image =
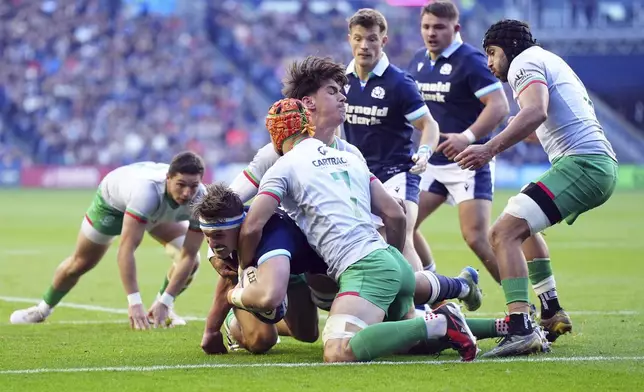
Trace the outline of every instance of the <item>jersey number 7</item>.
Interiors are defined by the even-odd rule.
[[[357,217],[361,217],[360,210],[359,212],[357,198],[351,195],[351,181],[349,175],[349,173],[346,170],[330,173],[334,180],[343,182],[349,190],[350,194],[349,198],[352,204],[354,211],[354,215]]]

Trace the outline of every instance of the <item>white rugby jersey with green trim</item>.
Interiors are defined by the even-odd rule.
[[[162,222],[170,222],[189,221],[190,230],[200,231],[198,221],[192,218],[190,203],[179,205],[166,194],[166,177],[169,168],[169,164],[150,162],[140,162],[118,168],[107,174],[99,186],[100,194],[108,204],[115,209],[133,217],[140,222],[153,225]],[[205,186],[201,183],[193,201],[202,197],[206,192]]]
[[[301,142],[277,161],[262,177],[258,194],[268,195],[276,199],[295,221],[306,236],[309,243],[328,265],[328,275],[337,281],[344,270],[377,249],[387,248],[387,244],[375,229],[371,219],[371,205],[370,182],[377,179],[370,173],[365,162],[352,153],[337,150],[329,147],[317,139],[310,138]]]
[[[582,82],[565,61],[558,56],[538,46],[534,46],[522,52],[511,62],[508,73],[508,82],[511,87],[518,102],[519,95],[531,84],[538,83],[546,85],[548,89],[549,99],[547,114],[547,120],[537,129],[536,133],[551,162],[562,156],[572,155],[593,154],[607,155],[615,159],[615,154],[611,145],[606,138],[602,128],[596,117],[593,105]]]
[[[256,154],[245,170],[236,177],[230,185],[230,188],[238,194],[244,203],[253,198],[257,192],[259,184],[267,170],[275,164],[280,157],[274,149],[273,144],[269,143],[258,150]],[[342,151],[346,151],[358,156],[361,160],[366,162],[358,148],[344,140],[336,136],[330,147]]]

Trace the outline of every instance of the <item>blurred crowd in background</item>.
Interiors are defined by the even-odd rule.
[[[155,11],[160,2],[112,0],[0,0],[0,165],[60,164],[65,165],[120,165],[142,160],[167,161],[177,152],[186,149],[198,152],[212,165],[250,160],[258,148],[269,140],[263,126],[266,107],[280,95],[280,80],[288,63],[309,54],[328,55],[347,64],[352,57],[346,39],[346,19],[356,10],[382,1],[283,2],[278,12],[267,2],[259,0],[237,1],[167,0],[164,11]],[[393,63],[405,68],[415,50],[422,46],[418,23],[418,7],[389,7],[387,12],[390,28],[386,51]],[[490,23],[490,15],[482,15],[475,1],[461,1],[463,38],[480,46],[479,36]],[[522,144],[504,155],[505,159],[518,163],[541,162],[546,158],[539,147]],[[581,25],[590,25],[594,19],[591,10],[573,19]],[[510,14],[521,7],[521,1],[510,1],[508,10]]]

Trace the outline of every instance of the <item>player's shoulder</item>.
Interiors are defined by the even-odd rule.
[[[255,161],[259,160],[269,162],[274,162],[278,160],[280,156],[276,151],[272,143],[268,143],[259,149],[255,155],[254,159]]]
[[[454,53],[460,55],[458,56],[469,57],[485,57],[485,55],[482,50],[470,44],[465,42],[459,48],[459,49]]]
[[[419,62],[424,59],[427,55],[427,50],[424,46],[419,48],[415,51],[410,64],[413,64]]]
[[[527,66],[538,67],[543,66],[544,61],[543,60],[548,57],[545,50],[538,46],[534,46],[525,50],[515,57],[511,63],[510,62],[509,71],[516,70]]]

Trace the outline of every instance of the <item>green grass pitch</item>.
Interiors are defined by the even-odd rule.
[[[15,326],[8,323],[11,312],[37,301],[49,285],[56,265],[72,251],[82,216],[92,197],[92,191],[4,190],[0,192],[0,391],[140,391],[144,390],[325,391],[426,391],[619,390],[642,390],[644,381],[644,275],[640,259],[644,249],[644,192],[618,192],[606,205],[581,217],[574,226],[560,225],[547,231],[560,300],[574,320],[574,333],[560,338],[550,354],[507,361],[478,361],[468,364],[458,363],[455,351],[436,357],[387,357],[380,363],[343,366],[321,366],[321,343],[305,344],[286,338],[265,356],[242,353],[206,357],[199,348],[205,315],[210,305],[217,273],[205,262],[190,289],[177,300],[176,310],[180,315],[195,317],[186,327],[144,332],[130,331],[125,319],[126,300],[117,271],[114,246],[95,270],[91,271],[63,301],[72,307],[59,306],[44,325]],[[443,207],[422,227],[433,248],[441,274],[454,275],[467,264],[483,268],[461,239],[455,208]],[[159,245],[147,238],[137,253],[138,279],[146,307],[151,304],[170,262]],[[505,304],[500,290],[483,270],[484,304],[478,313],[487,317],[502,314]],[[494,217],[498,216],[511,192],[498,192],[494,206]],[[483,351],[493,347],[494,340],[480,341]]]

